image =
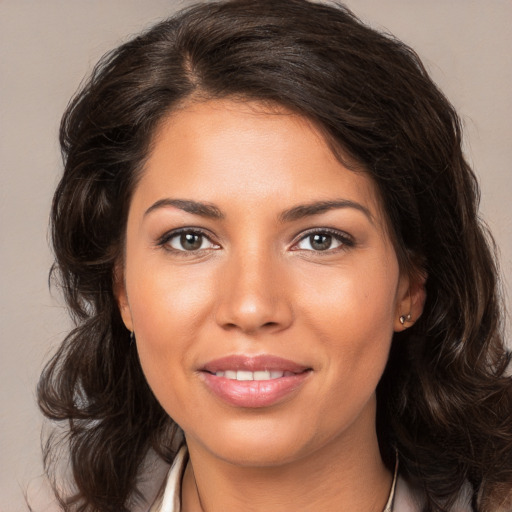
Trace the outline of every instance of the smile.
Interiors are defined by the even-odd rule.
[[[279,357],[267,355],[250,356],[240,355],[234,355],[209,362],[201,368],[200,375],[209,392],[222,401],[232,406],[244,408],[258,408],[274,406],[293,397],[307,381],[312,372],[312,368]]]
[[[224,377],[227,379],[241,381],[263,381],[277,379],[284,377],[287,377],[295,375],[293,372],[287,371],[282,371],[276,370],[272,371],[264,370],[251,372],[253,371],[239,370],[238,371],[232,370],[228,370],[224,371],[219,371],[215,372],[215,376],[220,377]]]

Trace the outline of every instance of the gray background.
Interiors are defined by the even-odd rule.
[[[23,495],[27,491],[36,510],[48,510],[38,478],[41,474],[39,434],[42,420],[35,403],[35,385],[44,361],[63,337],[69,324],[57,291],[48,291],[47,275],[52,259],[47,240],[48,214],[52,194],[61,169],[57,135],[59,119],[69,99],[82,79],[104,52],[188,2],[156,0],[0,0],[0,352],[0,512],[25,510]],[[509,296],[512,282],[512,174],[510,167],[512,160],[512,95],[512,1],[506,0],[348,0],[347,5],[372,26],[388,30],[415,48],[434,78],[458,109],[464,121],[466,152],[480,179],[482,190],[482,215],[493,231],[501,251],[501,263]]]

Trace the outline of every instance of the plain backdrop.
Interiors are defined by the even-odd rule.
[[[15,512],[27,509],[23,496],[28,491],[35,510],[47,510],[37,479],[42,473],[39,436],[42,420],[35,403],[35,388],[43,363],[63,338],[69,325],[58,291],[48,289],[47,275],[52,259],[47,239],[50,199],[62,169],[57,138],[59,119],[76,88],[102,54],[144,28],[190,2],[166,0],[0,0],[0,343],[0,512]],[[417,51],[434,78],[458,110],[464,122],[466,152],[480,179],[482,191],[482,215],[492,229],[501,252],[501,263],[509,296],[512,280],[512,173],[510,168],[512,160],[512,1],[505,0],[347,0],[347,5],[372,26],[395,34]]]

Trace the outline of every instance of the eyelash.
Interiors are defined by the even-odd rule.
[[[189,250],[191,251],[177,249],[173,248],[169,244],[171,240],[182,235],[188,234],[192,235],[201,236],[208,240],[212,245],[219,245],[214,243],[211,239],[212,237],[205,231],[199,228],[188,227],[174,230],[166,233],[158,239],[157,244],[158,247],[162,247],[163,249],[176,255],[185,257],[191,255],[196,255],[200,251],[206,249]],[[211,248],[208,250],[217,250]]]
[[[303,250],[309,252],[313,252],[317,254],[331,254],[335,252],[346,250],[354,246],[355,242],[352,236],[344,232],[330,228],[315,228],[301,234],[297,241],[293,243],[293,247],[297,246],[301,242],[314,235],[318,234],[331,236],[342,245],[333,249],[320,250],[316,251],[312,250]],[[302,250],[300,249],[291,249],[294,250]]]
[[[318,254],[331,254],[335,252],[346,250],[354,246],[355,244],[353,237],[344,232],[329,228],[316,228],[302,233],[293,243],[291,251],[299,251],[312,252]],[[199,228],[188,227],[182,228],[168,232],[159,238],[156,245],[163,248],[167,251],[184,257],[192,255],[197,255],[199,251],[210,250],[216,250],[217,248],[187,250],[176,249],[170,246],[169,241],[184,234],[188,234],[205,237],[212,245],[218,245],[213,242],[210,234]],[[293,248],[303,241],[317,234],[332,236],[341,245],[333,249],[319,250]]]

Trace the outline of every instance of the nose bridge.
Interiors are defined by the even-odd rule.
[[[270,330],[279,330],[287,327],[292,319],[292,311],[284,280],[282,264],[278,255],[270,248],[256,243],[256,247],[242,246],[232,252],[227,260],[223,274],[222,291],[217,309],[217,321],[223,328],[230,328],[252,333],[261,329]]]

